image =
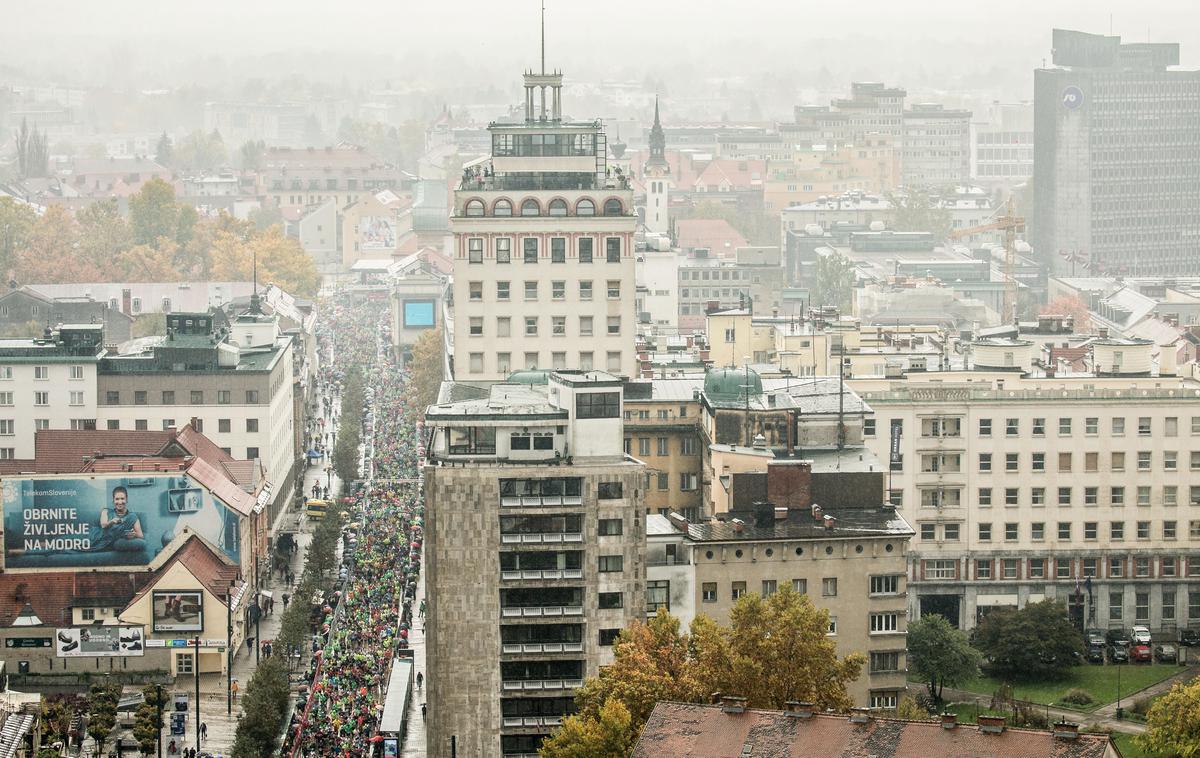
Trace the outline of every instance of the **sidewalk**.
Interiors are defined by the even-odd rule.
[[[408,727],[401,753],[402,758],[422,758],[427,755],[427,745],[425,723],[421,716],[420,708],[426,697],[426,689],[429,684],[427,680],[421,690],[414,689],[408,716]],[[410,648],[413,650],[415,671],[427,677],[424,619],[419,618],[419,614],[415,613],[414,623],[409,635]],[[419,608],[425,597],[425,566],[423,553],[420,575],[413,607]]]
[[[201,722],[207,726],[207,738],[201,748],[215,754],[228,754],[233,745],[238,721],[241,715],[240,699],[257,666],[254,650],[242,643],[234,653],[232,676],[239,684],[239,699],[232,704],[232,713],[227,713],[227,678],[219,674],[203,674],[200,678],[200,704]],[[272,526],[272,535],[285,531],[295,531],[298,549],[289,566],[298,577],[302,571],[313,525],[301,512],[289,507],[282,509]],[[276,605],[273,613],[262,617],[259,623],[260,639],[272,640],[276,637],[281,623],[283,608],[281,595],[289,590],[284,580],[275,576],[260,578],[262,589],[273,592]],[[187,731],[185,735],[172,737],[168,728],[164,730],[164,755],[171,739],[175,739],[180,748],[195,746],[195,709],[188,711]],[[323,466],[308,466],[304,472],[303,485],[306,496],[318,479],[323,486],[327,478]],[[195,699],[195,679],[191,676],[179,676],[175,681],[172,691],[188,692],[190,701]],[[335,475],[333,481],[335,487],[341,486]]]

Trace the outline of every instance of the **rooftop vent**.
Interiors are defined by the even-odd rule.
[[[956,728],[957,724],[957,717],[955,713],[948,712],[941,714],[941,725],[943,729],[951,730]]]
[[[733,696],[721,696],[721,708],[723,712],[732,714],[745,712],[747,699],[743,697]]]
[[[792,701],[785,702],[785,712],[787,716],[802,719],[811,719],[815,714],[815,706],[812,702]]]
[[[865,724],[871,722],[871,715],[869,709],[864,707],[856,707],[851,709],[850,716],[850,722],[857,724]]]

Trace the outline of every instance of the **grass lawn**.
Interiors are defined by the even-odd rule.
[[[1181,666],[1164,664],[1128,664],[1120,666],[1104,665],[1082,665],[1073,667],[1064,679],[1057,681],[1018,683],[1014,685],[1014,698],[1037,703],[1089,711],[1117,700],[1117,669],[1120,668],[1120,689],[1123,707],[1130,695],[1183,670]],[[990,697],[1001,685],[1000,681],[991,677],[980,676],[956,688],[973,692]],[[1060,698],[1073,688],[1082,688],[1091,694],[1096,702],[1087,706],[1076,706],[1061,703]]]
[[[1114,733],[1112,736],[1115,743],[1120,750],[1123,758],[1163,758],[1160,754],[1147,752],[1140,748],[1134,740],[1135,735],[1124,733]]]

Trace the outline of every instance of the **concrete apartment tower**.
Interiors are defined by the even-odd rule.
[[[568,122],[562,117],[562,73],[545,73],[544,54],[542,72],[524,74],[524,120],[491,123],[492,157],[465,170],[456,193],[450,223],[455,243],[453,372],[458,381],[498,381],[519,369],[597,369],[630,376],[635,370],[636,331],[634,234],[638,223],[628,178],[608,166],[606,137],[600,121]]]
[[[670,234],[669,195],[671,182],[669,165],[665,156],[666,140],[659,116],[659,104],[656,97],[654,121],[649,136],[649,157],[644,166],[644,180],[646,191],[645,227],[648,232],[662,234]]]
[[[430,406],[426,416],[430,455],[424,471],[427,515],[428,750],[430,756],[535,756],[542,740],[573,709],[573,691],[612,660],[612,645],[620,629],[645,614],[645,465],[623,453],[622,379],[603,372],[518,372],[511,383],[493,384],[487,397]]]
[[[1045,264],[1063,274],[1085,276],[1089,274],[1155,276],[1196,275],[1200,270],[1195,251],[1200,242],[1200,131],[1194,122],[1200,105],[1200,71],[1179,70],[1179,43],[1121,43],[1121,38],[1054,29],[1052,68],[1035,69],[1034,158],[1034,201],[1030,228],[1034,250]]]

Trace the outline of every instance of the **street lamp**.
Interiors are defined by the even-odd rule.
[[[233,652],[232,644],[233,622],[233,599],[235,580],[231,580],[227,592],[227,643],[226,647],[227,681],[227,715],[231,715],[232,709],[232,674]]]
[[[197,751],[199,751],[201,744],[200,679],[200,668],[199,664],[200,644],[200,637],[197,635],[194,640],[195,645],[193,662],[195,687],[196,729],[196,741]]]

